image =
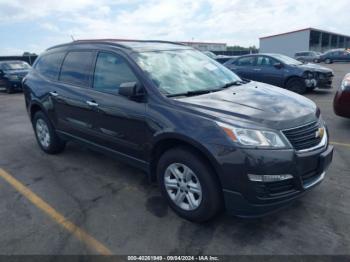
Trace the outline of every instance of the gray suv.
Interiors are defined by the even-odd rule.
[[[305,51],[301,52],[298,52],[294,54],[295,59],[296,59],[301,62],[310,62],[319,63],[320,61],[320,59],[321,53],[313,51]]]

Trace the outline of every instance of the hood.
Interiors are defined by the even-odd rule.
[[[193,109],[207,117],[212,118],[217,121],[221,121],[238,126],[251,127],[255,127],[259,125],[278,130],[299,126],[309,122],[315,121],[318,117],[319,111],[314,102],[302,96],[280,88],[257,82],[252,82],[239,86],[235,86],[221,91],[208,94],[190,97],[176,99],[182,104]]]
[[[311,71],[315,71],[325,73],[333,72],[334,71],[326,67],[319,65],[311,63],[306,63],[308,64],[304,64],[297,66],[305,70]]]

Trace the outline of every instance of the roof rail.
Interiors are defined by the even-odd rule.
[[[74,44],[84,44],[93,43],[95,42],[103,44],[114,45],[119,47],[129,49],[133,49],[129,46],[117,42],[141,42],[145,43],[149,42],[154,43],[165,43],[172,44],[176,45],[187,46],[186,44],[178,42],[167,41],[163,40],[142,40],[122,39],[83,39],[79,40],[75,40],[71,42],[53,46],[45,50],[51,50],[60,47],[68,46]]]
[[[180,45],[184,46],[185,44],[178,42],[169,41],[163,40],[144,40],[126,39],[84,39],[80,40],[76,40],[73,42],[109,42],[107,43],[113,42],[113,44],[117,42],[146,42],[163,43],[167,43],[171,44]],[[126,48],[128,47],[126,46],[125,46]],[[122,45],[121,43],[120,45]]]

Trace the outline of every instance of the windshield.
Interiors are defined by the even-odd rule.
[[[299,61],[290,57],[284,55],[278,54],[274,54],[273,57],[279,60],[285,64],[292,65],[300,65],[303,64]]]
[[[198,51],[192,50],[171,50],[169,51],[156,51],[137,53],[135,59],[137,63],[149,76],[160,90],[163,93],[167,95],[171,95],[207,90],[215,90],[229,83],[236,82],[241,80],[238,76],[225,67]]]
[[[19,70],[28,69],[30,68],[29,64],[28,64],[25,62],[17,61],[19,62],[8,62],[0,64],[0,69],[5,70]]]

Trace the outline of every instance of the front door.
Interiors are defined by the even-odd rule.
[[[269,84],[276,86],[282,86],[283,84],[283,71],[284,71],[283,67],[278,67],[274,66],[278,63],[278,61],[268,56],[258,56],[256,62],[256,64],[254,68],[255,69],[256,81],[257,81]]]
[[[145,140],[145,103],[142,101],[135,101],[118,94],[118,90],[121,84],[126,83],[139,81],[131,67],[129,62],[120,54],[105,52],[100,52],[97,56],[93,79],[92,89],[88,90],[87,95],[92,98],[96,105],[96,109],[93,113],[93,125],[95,132],[95,142],[100,145],[118,152],[123,155],[141,160],[144,159],[143,151]]]

